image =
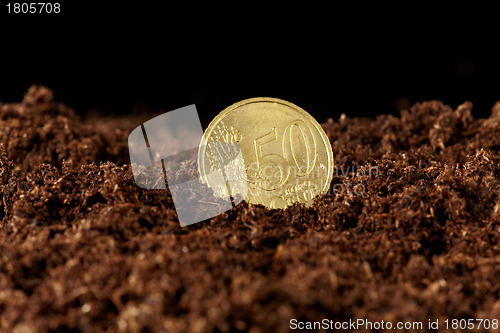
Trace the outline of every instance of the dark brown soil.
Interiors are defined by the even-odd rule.
[[[312,208],[296,205],[285,210],[272,210],[244,203],[209,221],[180,228],[168,191],[138,189],[128,164],[127,138],[129,131],[146,119],[88,119],[83,121],[69,108],[53,100],[51,90],[33,86],[20,104],[0,104],[0,199],[0,332],[62,331],[181,332],[289,332],[291,318],[303,321],[363,319],[374,321],[423,321],[425,326],[428,319],[477,318],[500,319],[500,103],[495,104],[489,119],[476,119],[471,115],[472,103],[466,102],[455,110],[436,100],[415,105],[399,116],[381,115],[374,119],[339,118],[322,124],[332,144],[337,169],[330,194],[319,197]]]

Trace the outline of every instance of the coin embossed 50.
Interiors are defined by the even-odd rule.
[[[199,150],[198,165],[201,181],[213,189],[215,193],[219,192],[221,196],[229,194],[234,197],[241,193],[240,189],[244,188],[245,200],[251,203],[263,205],[270,208],[284,208],[296,202],[304,203],[308,206],[312,205],[314,198],[319,194],[326,193],[331,183],[333,172],[333,154],[330,143],[323,129],[315,119],[301,108],[289,102],[275,98],[260,97],[243,100],[230,106],[221,112],[209,125],[204,134]],[[224,143],[230,143],[239,146],[238,153],[242,154],[244,166],[231,166],[232,153]],[[225,170],[225,174],[231,174],[232,181],[230,186],[221,179],[213,179],[207,176],[216,168]],[[247,177],[239,177],[237,172],[245,172]],[[238,179],[244,180],[247,184],[238,184]]]

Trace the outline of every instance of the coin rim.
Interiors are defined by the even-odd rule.
[[[261,102],[265,102],[278,103],[290,107],[308,119],[318,131],[327,149],[328,159],[329,164],[326,182],[320,194],[325,194],[331,184],[333,177],[333,166],[334,168],[333,152],[331,144],[324,130],[319,122],[306,111],[293,103],[278,98],[268,97],[255,97],[242,100],[227,107],[222,111],[210,122],[203,135],[199,147],[197,163],[198,163],[198,171],[201,182],[208,185],[208,181],[203,163],[200,163],[205,153],[206,148],[208,140],[216,126],[227,115],[231,112],[240,107],[249,104]],[[202,167],[203,169],[203,175],[202,172]]]

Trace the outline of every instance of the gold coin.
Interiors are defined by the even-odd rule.
[[[297,202],[311,206],[315,197],[328,191],[333,175],[333,154],[330,142],[321,126],[314,118],[301,108],[289,102],[275,98],[260,97],[243,100],[230,106],[224,110],[210,123],[203,136],[198,155],[198,169],[201,181],[210,187],[221,196],[226,188],[219,179],[207,177],[215,169],[229,163],[236,153],[240,153],[245,167],[232,167],[237,172],[245,172],[244,176],[232,175],[232,179],[238,178],[246,183],[235,186],[235,182],[227,188],[232,196],[243,193],[246,201],[255,204],[261,204],[269,208],[284,208]],[[229,149],[224,149],[223,144],[232,144]],[[232,172],[226,167],[226,175]]]

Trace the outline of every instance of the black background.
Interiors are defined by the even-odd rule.
[[[342,112],[352,116],[374,116],[381,113],[392,113],[417,101],[439,99],[454,107],[466,100],[473,101],[475,117],[488,117],[492,105],[500,98],[500,14],[498,5],[473,5],[464,1],[419,2],[412,4],[353,3],[323,7],[306,4],[271,5],[255,3],[230,7],[209,3],[201,6],[191,3],[173,6],[165,2],[152,3],[138,2],[134,4],[73,1],[61,1],[61,14],[8,14],[5,0],[0,7],[0,100],[6,102],[19,101],[29,86],[34,83],[46,85],[54,90],[56,97],[83,114],[92,109],[104,114],[170,110],[195,103],[205,126],[210,119],[227,106],[244,98],[267,96],[282,98],[303,107],[321,122],[328,117],[338,118]]]

